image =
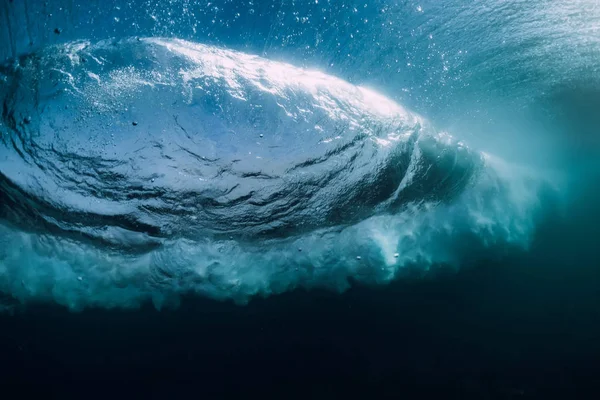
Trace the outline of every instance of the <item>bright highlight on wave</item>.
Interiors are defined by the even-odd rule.
[[[386,283],[399,276],[408,267],[424,270],[439,264],[456,266],[478,257],[472,248],[527,247],[533,233],[545,181],[531,172],[471,149],[445,132],[437,132],[427,121],[372,90],[352,85],[335,77],[246,54],[178,40],[152,38],[92,43],[78,42],[46,49],[2,70],[0,145],[0,290],[16,301],[52,300],[76,310],[87,306],[132,307],[150,299],[159,307],[189,292],[245,303],[252,295],[278,293],[297,287],[348,288],[349,279],[369,283]]]

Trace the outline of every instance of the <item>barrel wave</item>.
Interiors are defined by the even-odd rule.
[[[133,38],[92,43],[80,41],[50,46],[3,68],[0,168],[1,225],[0,290],[21,302],[52,300],[76,310],[90,306],[135,307],[151,299],[157,307],[176,304],[181,295],[192,293],[244,303],[255,294],[266,295],[300,287],[348,288],[349,282],[386,283],[413,269],[425,272],[435,265],[458,266],[478,256],[473,249],[507,245],[526,248],[533,232],[541,193],[549,184],[531,171],[477,151],[375,91],[354,85],[329,75],[235,51],[175,39]]]

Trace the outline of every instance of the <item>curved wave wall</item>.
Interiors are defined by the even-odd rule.
[[[200,5],[187,2],[115,3],[45,2],[42,8],[26,2],[5,2],[1,11],[6,22],[2,44],[0,150],[0,290],[15,302],[54,301],[76,310],[87,306],[130,307],[152,299],[157,306],[176,304],[181,294],[193,293],[244,302],[256,294],[266,295],[300,287],[346,288],[352,281],[383,284],[415,270],[422,274],[439,265],[455,268],[512,251],[526,251],[543,216],[556,211],[555,200],[573,198],[572,193],[597,176],[597,117],[590,111],[597,100],[598,45],[595,34],[599,15],[594,2],[475,2],[470,5],[373,2],[357,4],[262,2],[214,2]],[[95,16],[89,24],[83,15]]]

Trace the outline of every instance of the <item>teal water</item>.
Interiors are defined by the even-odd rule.
[[[596,2],[396,2],[340,3],[333,2],[111,3],[45,2],[41,8],[25,1],[4,3],[2,150],[2,289],[14,304],[49,300],[78,311],[88,306],[135,307],[151,300],[158,308],[177,304],[180,296],[191,293],[244,303],[254,296],[281,293],[298,287],[346,290],[352,281],[384,285],[415,269],[424,273],[440,266],[452,269],[510,252],[526,252],[545,216],[559,212],[569,215],[581,189],[596,179],[597,118],[592,110],[597,101],[598,9]]]
[[[57,386],[107,388],[113,383],[135,386],[135,395],[199,395],[215,398],[247,396],[321,398],[597,398],[599,277],[598,237],[599,211],[600,2],[593,0],[394,1],[274,0],[154,1],[0,0],[0,383],[40,383],[47,398]],[[148,381],[167,384],[162,390],[148,389]]]

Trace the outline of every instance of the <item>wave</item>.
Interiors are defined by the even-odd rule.
[[[0,290],[23,302],[49,299],[77,310],[87,306],[134,307],[150,299],[158,306],[176,301],[180,295],[192,292],[243,303],[254,295],[277,293],[300,286],[346,288],[351,280],[372,283],[390,282],[412,266],[424,271],[437,264],[458,265],[477,255],[473,248],[496,246],[527,247],[533,234],[548,182],[535,172],[473,149],[447,133],[437,131],[428,121],[371,89],[352,85],[336,77],[235,51],[175,39],[135,38],[92,43],[81,41],[48,47],[2,68],[0,166]]]

